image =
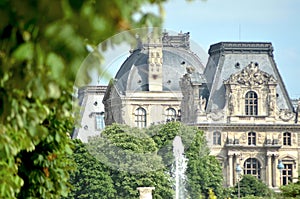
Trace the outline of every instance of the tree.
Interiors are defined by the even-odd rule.
[[[186,152],[186,157],[188,158],[188,162],[186,174],[188,179],[187,184],[187,189],[190,194],[191,198],[200,198],[203,196],[208,197],[209,190],[212,189],[218,197],[222,196],[223,188],[222,184],[223,180],[222,170],[219,161],[213,156],[209,156],[209,149],[206,143],[206,140],[203,134],[203,132],[198,130],[193,141],[189,147]]]
[[[126,125],[114,124],[105,128],[101,135],[90,138],[86,146],[89,153],[97,159],[98,164],[100,163],[109,173],[114,185],[115,194],[114,198],[133,198],[138,197],[137,187],[151,186],[155,187],[154,198],[173,198],[174,192],[174,181],[172,178],[172,167],[169,163],[174,163],[173,150],[173,141],[176,135],[182,136],[182,141],[185,146],[185,153],[188,158],[187,183],[183,185],[191,192],[189,197],[194,198],[198,198],[203,195],[208,197],[209,190],[214,190],[220,197],[222,193],[222,173],[218,162],[214,157],[209,155],[209,152],[203,132],[194,127],[189,127],[177,122],[170,122],[166,124],[153,126],[144,129],[132,128]],[[84,178],[84,181],[92,182],[96,181],[95,175],[86,175],[77,172],[76,179]],[[89,163],[85,164],[78,162],[85,171],[93,169]],[[74,183],[79,180],[73,180],[72,184],[79,188],[81,186]],[[94,172],[85,172],[91,174]]]
[[[177,122],[169,122],[162,125],[153,126],[149,127],[148,134],[153,138],[159,149],[158,153],[163,159],[165,165],[170,172],[171,168],[171,165],[174,161],[173,153],[172,148],[172,143],[176,135],[181,136],[183,144],[185,148],[185,155],[188,160],[186,172],[186,188],[191,198],[198,198],[202,196],[208,197],[209,190],[212,189],[218,196],[222,196],[223,188],[222,184],[223,180],[222,170],[220,166],[219,161],[213,156],[208,155],[210,152],[206,142],[206,139],[202,131],[201,131],[195,127],[187,126],[181,123]]]
[[[98,0],[94,1],[88,0],[77,1],[69,0],[33,0],[29,1],[9,0],[1,0],[0,5],[0,126],[0,153],[1,157],[0,164],[0,198],[30,197],[35,198],[57,198],[67,194],[68,171],[71,169],[66,158],[71,152],[71,145],[68,134],[72,132],[73,119],[71,114],[72,108],[71,104],[73,83],[79,66],[88,53],[85,49],[87,43],[93,46],[120,31],[147,25],[159,26],[161,22],[161,16],[142,11],[142,6],[149,2],[157,5],[162,9],[163,0],[149,0],[126,2],[120,0],[104,1]],[[84,82],[88,82],[90,78],[86,70],[82,77]],[[135,13],[139,13],[141,17],[137,20],[134,16]]]
[[[280,189],[282,193],[283,196],[289,198],[287,197],[294,198],[299,198],[300,196],[300,183],[299,181],[295,183],[290,183],[287,185],[281,186]]]
[[[114,186],[108,167],[101,162],[89,153],[85,145],[79,140],[74,140],[75,147],[72,157],[76,164],[76,169],[71,173],[70,180],[72,187],[71,191],[67,197],[68,199],[77,198],[83,199],[98,198],[106,199],[115,198],[116,189],[115,191]]]
[[[154,197],[160,199],[173,198],[172,184],[170,180],[170,176],[166,173],[162,163],[161,157],[157,155],[157,148],[154,140],[145,133],[146,129],[131,128],[131,127],[124,125],[114,124],[110,126],[107,126],[100,136],[96,136],[90,139],[87,145],[89,152],[109,168],[111,177],[115,186],[116,194],[115,198],[134,198],[138,197],[138,192],[137,187],[143,187],[154,186],[155,188]]]
[[[260,180],[259,180],[255,177],[251,175],[244,175],[241,180],[240,183],[240,194],[242,197],[249,196],[253,196],[264,197],[274,195],[274,192],[267,187],[267,185]],[[237,195],[237,184],[235,187],[235,195]]]

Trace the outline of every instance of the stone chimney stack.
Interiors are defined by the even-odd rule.
[[[151,35],[149,35],[148,42],[148,51],[149,55],[148,60],[148,64],[149,70],[148,75],[149,87],[149,91],[162,91],[163,89],[162,83],[163,79],[162,74],[163,74],[162,70],[163,62],[163,50],[162,52],[163,47],[160,35],[154,33]]]
[[[152,190],[155,190],[155,187],[138,187],[137,190],[139,191],[140,195],[140,199],[152,199]]]

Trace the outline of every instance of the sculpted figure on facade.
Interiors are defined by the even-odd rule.
[[[234,112],[234,107],[236,107],[235,99],[234,94],[230,92],[228,98],[228,109],[231,116]]]
[[[200,113],[204,113],[206,108],[206,98],[205,98],[202,96],[200,96],[199,105],[199,109]]]

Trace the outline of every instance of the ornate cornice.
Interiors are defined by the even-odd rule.
[[[245,124],[247,123],[239,124],[218,123],[199,123],[197,124],[193,124],[196,126],[201,130],[211,130],[212,128],[228,130],[239,130],[243,129],[260,130],[269,130],[286,131],[290,130],[295,131],[299,131],[300,129],[300,124],[271,124],[273,125],[267,124]]]
[[[87,93],[94,94],[104,94],[106,91],[108,87],[109,86],[86,86],[79,88],[79,89],[78,93],[81,94]]]
[[[261,54],[263,53],[268,54],[271,56],[273,56],[273,48],[271,43],[269,42],[221,42],[210,46],[209,53],[209,55],[218,54],[229,53],[233,53],[252,54]]]

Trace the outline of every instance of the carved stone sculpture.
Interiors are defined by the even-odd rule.
[[[225,83],[230,84],[236,84],[236,83],[248,86],[256,86],[264,84],[276,84],[276,82],[275,78],[271,75],[263,71],[259,70],[258,64],[251,63],[240,72],[232,75],[230,77]]]
[[[140,199],[152,199],[152,190],[156,190],[155,189],[154,187],[139,187],[137,188],[140,193]]]

